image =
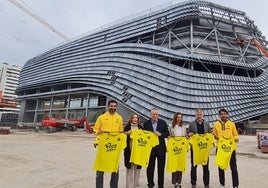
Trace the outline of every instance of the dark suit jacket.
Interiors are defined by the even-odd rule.
[[[161,155],[165,155],[166,151],[165,137],[166,139],[169,135],[168,126],[166,122],[167,121],[161,120],[163,119],[158,119],[156,130],[157,132],[158,130],[161,134],[162,135],[158,137],[159,141],[159,145],[156,146],[152,149],[156,149],[160,156]],[[149,131],[154,132],[151,119],[148,119],[144,124],[144,130],[148,130]]]

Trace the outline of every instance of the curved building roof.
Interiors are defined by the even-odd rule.
[[[223,107],[229,110],[231,119],[237,122],[267,113],[268,102],[267,71],[268,61],[266,51],[267,41],[254,23],[244,12],[205,1],[187,1],[182,3],[171,5],[160,10],[156,10],[101,29],[52,49],[27,61],[22,70],[17,91],[21,99],[42,96],[53,92],[42,93],[42,88],[66,83],[79,85],[74,90],[88,91],[105,95],[118,100],[120,104],[148,118],[149,110],[156,107],[160,110],[161,117],[169,121],[177,111],[183,112],[185,121],[191,121],[197,108],[204,109],[208,121],[212,123],[218,116],[218,110]]]

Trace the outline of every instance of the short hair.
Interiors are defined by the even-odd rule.
[[[201,112],[204,114],[204,111],[202,109],[198,109],[197,108],[196,113]]]
[[[222,112],[226,112],[224,113],[228,114],[228,111],[227,110],[223,108],[224,109],[220,109],[219,112],[220,115],[221,113]]]
[[[108,106],[112,103],[116,103],[117,106],[117,101],[113,100],[109,100],[108,102]]]

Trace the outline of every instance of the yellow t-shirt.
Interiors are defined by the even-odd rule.
[[[130,137],[132,139],[132,143],[131,147],[132,149],[130,158],[130,162],[135,163],[133,164],[139,165],[145,167],[147,167],[149,162],[150,155],[152,148],[159,144],[159,140],[157,136],[153,133],[149,131],[141,130],[135,130],[131,132]]]
[[[98,148],[94,165],[94,170],[98,171],[109,172],[117,172],[119,167],[120,158],[121,152],[126,146],[126,134],[122,133],[103,133],[98,136]]]
[[[178,137],[171,137],[168,139],[167,150],[168,155],[167,162],[167,166],[166,171],[169,172],[174,172],[179,171],[184,172],[186,171],[187,157],[187,152],[189,148],[189,146],[188,141],[186,137],[182,137],[176,136]]]
[[[99,129],[100,130],[108,132],[122,132],[123,130],[123,118],[117,113],[111,114],[108,112],[105,113],[99,116],[94,126],[94,130],[96,133]]]
[[[220,137],[217,144],[217,152],[215,160],[215,164],[220,168],[224,170],[228,169],[230,162],[231,156],[234,150],[236,150],[236,143],[234,139],[232,138],[230,138]]]
[[[209,153],[210,155],[210,150],[214,142],[214,138],[212,134],[211,133],[208,133],[204,134],[195,134],[191,137],[190,142],[191,146],[193,150],[193,160],[194,166],[197,165],[201,164],[202,165],[206,165],[208,161]]]

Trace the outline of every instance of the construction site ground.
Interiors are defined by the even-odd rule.
[[[96,148],[93,147],[95,136],[82,131],[71,132],[65,131],[50,134],[43,131],[36,132],[32,131],[12,130],[10,135],[0,135],[0,188],[85,188],[95,187],[95,172],[93,169],[96,153]],[[237,161],[241,188],[265,188],[268,186],[267,182],[268,166],[268,153],[262,153],[257,147],[257,140],[255,135],[240,135],[240,140],[237,151]],[[215,157],[215,148],[212,148],[209,162],[210,168],[210,188],[219,188],[217,168],[214,163]],[[190,182],[190,157],[188,157],[187,172],[183,174],[182,187],[191,187]],[[125,188],[125,168],[123,164],[123,152],[122,154],[120,168],[119,188]],[[198,175],[197,188],[204,187],[202,181],[202,167],[198,166]],[[141,174],[140,187],[146,188],[146,169],[143,168]],[[226,188],[231,188],[231,172],[230,169],[226,171]],[[171,183],[171,174],[165,173],[165,188],[173,187]],[[106,173],[104,178],[105,188],[109,187],[110,174]],[[155,182],[157,182],[157,171],[155,174]]]

